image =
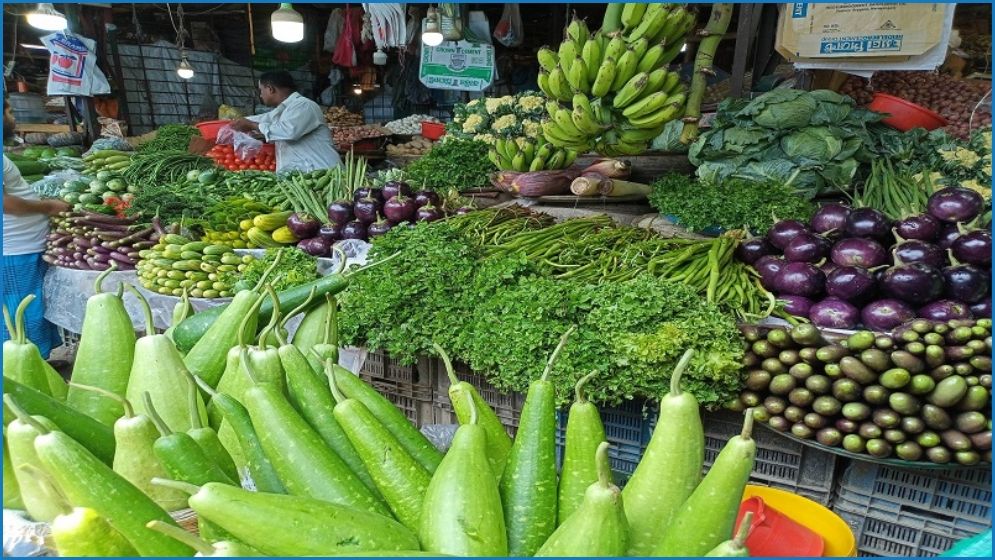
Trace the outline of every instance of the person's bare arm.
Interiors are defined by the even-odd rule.
[[[23,216],[35,214],[40,214],[52,216],[70,209],[70,205],[63,201],[55,199],[38,200],[38,201],[25,199],[17,196],[4,193],[3,198],[4,213],[16,216]]]

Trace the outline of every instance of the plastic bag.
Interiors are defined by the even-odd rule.
[[[219,130],[215,144],[232,145],[235,153],[241,160],[246,161],[251,159],[260,152],[264,143],[261,141],[246,133],[235,130],[229,126],[224,126]]]
[[[334,52],[343,28],[344,20],[341,8],[336,8],[330,13],[323,38],[323,50],[330,53]]]
[[[352,40],[354,31],[353,30],[352,18],[350,17],[349,8],[347,7],[345,12],[343,30],[338,39],[332,59],[333,63],[344,67],[351,68],[357,66],[357,59],[355,47]]]
[[[83,154],[85,156],[91,153],[102,150],[134,151],[134,147],[122,138],[99,138],[94,141],[89,150]]]
[[[502,16],[494,30],[493,36],[498,42],[507,47],[515,47],[520,45],[523,41],[523,26],[518,4],[509,3],[505,3]]]
[[[111,89],[104,74],[97,66],[97,57],[95,53],[96,41],[67,31],[54,33],[39,38],[50,54],[49,76],[47,88],[47,96],[60,95],[82,96],[107,95],[111,93]]]
[[[76,179],[82,176],[78,171],[72,170],[62,170],[47,175],[42,179],[31,184],[31,189],[42,198],[59,198],[63,187],[66,182]]]

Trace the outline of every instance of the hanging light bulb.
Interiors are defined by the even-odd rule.
[[[181,59],[176,71],[179,77],[183,79],[188,80],[194,78],[195,72],[192,66],[189,62],[185,52],[181,52]]]
[[[440,45],[443,41],[443,37],[439,20],[438,10],[434,7],[430,7],[427,12],[427,16],[423,19],[422,26],[422,40],[425,45],[434,47]]]
[[[47,31],[60,31],[66,29],[67,25],[67,21],[66,17],[55,9],[52,3],[38,3],[36,9],[26,14],[27,22],[33,27]]]
[[[291,3],[281,3],[280,8],[273,12],[271,19],[271,27],[273,38],[281,42],[292,43],[299,42],[303,39],[304,33],[304,23],[302,15],[294,10]]]

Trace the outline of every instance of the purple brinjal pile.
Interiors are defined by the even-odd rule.
[[[155,245],[154,228],[136,223],[137,218],[124,218],[85,211],[81,212],[67,212],[52,218],[52,228],[46,239],[46,248],[43,258],[48,264],[68,268],[100,271],[107,270],[113,263],[121,270],[134,270],[139,258],[139,251]]]
[[[926,213],[893,221],[873,208],[854,208],[841,204],[828,204],[821,207],[807,224],[794,220],[780,221],[773,226],[765,237],[746,240],[737,251],[738,257],[758,270],[764,287],[776,294],[791,315],[808,318],[817,327],[851,329],[861,326],[876,331],[887,331],[917,317],[940,321],[991,317],[991,267],[992,237],[990,232],[975,225],[984,208],[984,202],[980,195],[968,189],[953,187],[939,190],[929,198]]]
[[[861,330],[846,337],[834,337],[807,323],[789,329],[746,326],[740,328],[750,346],[745,358],[744,388],[734,408],[753,407],[754,419],[782,432],[825,445],[875,457],[948,464],[972,465],[991,462],[991,319],[936,321],[916,319],[885,335]]]

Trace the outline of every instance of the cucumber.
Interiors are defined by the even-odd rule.
[[[558,525],[562,524],[581,504],[588,487],[599,480],[597,461],[592,461],[605,437],[605,430],[597,407],[583,396],[583,388],[597,372],[592,372],[579,380],[575,386],[575,402],[570,406],[566,429],[564,454],[558,490]]]
[[[660,528],[670,526],[676,513],[698,486],[704,462],[704,436],[698,403],[694,396],[681,390],[680,385],[683,374],[693,355],[693,350],[687,350],[671,374],[671,391],[661,399],[658,422],[645,452],[622,492],[630,530],[628,554],[634,556],[645,556],[650,554],[659,537]]]
[[[551,557],[617,557],[626,555],[629,531],[621,491],[613,482],[611,468],[608,456],[608,443],[603,441],[599,444],[594,455],[588,459],[595,465],[599,478],[586,489],[581,504],[555,531],[537,552],[536,556]]]

